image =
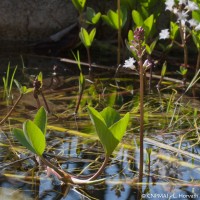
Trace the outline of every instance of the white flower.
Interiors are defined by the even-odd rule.
[[[188,1],[188,6],[187,4],[186,8],[191,11],[196,10],[200,9],[199,8],[197,4],[196,3],[189,0]]]
[[[170,36],[169,29],[165,29],[161,30],[161,32],[159,34],[159,39],[168,39]]]
[[[186,21],[188,16],[188,14],[187,13],[182,11],[183,12],[179,12],[177,13],[178,17],[178,21],[181,20],[179,21],[183,20]]]
[[[168,0],[165,2],[166,8],[164,9],[168,10],[173,11],[173,7],[175,4],[174,0]]]
[[[147,59],[146,59],[143,64],[143,66],[145,69],[145,70],[151,67],[152,66],[152,62],[151,62]]]
[[[200,22],[195,28],[196,31],[199,31],[200,29]]]
[[[183,12],[178,12],[177,14],[178,18],[177,21],[182,23],[180,24],[183,26],[185,26],[185,24],[187,20],[188,15],[187,12],[181,11]]]
[[[178,11],[178,8],[175,7],[175,9],[174,7],[172,12],[177,15]]]
[[[195,27],[198,26],[199,23],[197,23],[199,22],[194,19],[191,19],[187,22],[189,23],[191,27]]]
[[[133,64],[137,61],[132,57],[131,57],[127,60],[125,60],[125,62],[123,66],[123,67],[132,69],[133,71],[135,69],[135,65]]]

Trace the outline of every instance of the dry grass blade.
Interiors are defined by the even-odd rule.
[[[173,147],[169,145],[164,144],[156,141],[149,138],[144,138],[144,141],[150,144],[152,144],[158,147],[168,150],[173,151],[173,152],[181,154],[189,157],[194,158],[200,161],[200,156],[196,155],[197,154],[190,153],[186,151]]]

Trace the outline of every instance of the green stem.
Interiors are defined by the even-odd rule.
[[[23,96],[23,93],[20,94],[20,95],[13,106],[4,118],[0,121],[0,125],[4,123],[8,118],[11,114],[15,108],[16,106],[19,102]]]

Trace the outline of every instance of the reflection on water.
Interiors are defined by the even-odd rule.
[[[119,110],[122,115],[130,110],[131,117],[129,128],[121,143],[111,157],[102,177],[106,177],[105,183],[100,183],[96,185],[78,186],[66,186],[54,177],[49,178],[46,175],[44,167],[39,168],[33,156],[26,150],[19,145],[13,137],[11,131],[13,127],[21,127],[21,123],[27,119],[32,119],[36,111],[36,105],[31,94],[25,95],[6,123],[1,125],[0,140],[0,167],[1,171],[0,192],[0,199],[50,199],[64,199],[68,200],[91,199],[107,200],[111,199],[128,200],[138,199],[137,179],[138,173],[139,149],[138,135],[139,131],[139,101],[137,76],[134,76],[135,83],[133,83],[133,74],[122,74],[115,78],[110,78],[107,73],[103,74],[97,73],[94,85],[87,81],[81,103],[79,112],[76,118],[72,115],[76,106],[78,89],[78,75],[73,77],[68,74],[58,74],[57,80],[59,83],[59,87],[51,86],[52,77],[50,72],[44,75],[44,81],[48,87],[44,88],[44,94],[49,103],[51,112],[48,117],[48,123],[47,146],[45,155],[49,160],[70,173],[84,177],[97,171],[103,161],[104,157],[102,146],[98,141],[87,113],[87,105],[93,105],[100,110],[106,106],[110,105]],[[142,189],[144,195],[143,199],[168,199],[174,197],[178,197],[175,199],[183,199],[183,195],[196,195],[193,199],[200,198],[200,186],[199,182],[200,178],[200,160],[195,159],[158,145],[145,142],[145,148],[152,148],[150,164],[150,171],[149,171],[147,162],[147,154],[145,154],[144,167],[144,175]],[[174,109],[174,105],[172,101],[172,91],[170,88],[158,95],[156,91],[151,94],[145,96],[145,137],[151,138],[161,144],[166,144],[178,148],[184,149],[191,153],[199,154],[196,131],[193,125],[193,114],[194,110],[193,105],[188,103],[191,99],[185,98],[184,106],[180,105],[179,113],[174,117],[173,126],[168,129],[168,125],[171,121]],[[0,103],[1,119],[9,110],[2,101]],[[14,87],[13,92],[14,96],[18,95],[18,91]],[[195,105],[199,105],[199,101],[195,100]],[[32,85],[25,80],[25,84]]]

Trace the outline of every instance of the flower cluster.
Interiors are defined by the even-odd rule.
[[[133,57],[128,58],[130,59],[125,60],[125,62],[123,66],[124,68],[128,68],[132,70],[136,70],[136,65],[135,67],[136,61]],[[146,59],[143,64],[143,68],[146,70],[153,66],[154,64],[154,62],[150,59]]]
[[[165,4],[166,6],[166,10],[168,10],[176,14],[178,11],[183,10],[187,12],[190,11],[198,10],[199,8],[197,4],[196,3],[189,0],[179,0],[177,4],[174,0],[166,0]]]
[[[144,28],[140,27],[134,30],[134,38],[131,42],[130,47],[131,51],[134,52],[134,53],[136,60],[132,57],[131,57],[127,60],[125,60],[125,62],[123,66],[124,68],[128,68],[132,70],[136,70],[137,71],[136,65],[142,66],[145,71],[147,70],[154,65],[153,61],[150,58],[150,57],[143,62],[143,57],[145,54],[146,49],[145,46],[145,35]]]
[[[136,28],[134,32],[134,39],[138,42],[140,42],[144,40],[144,29],[141,27],[137,28]]]
[[[135,40],[131,41],[130,49],[137,54],[138,57],[142,57],[144,53],[145,49],[144,44],[143,46],[144,38],[144,29],[141,27],[137,28],[136,28],[134,32],[134,39]]]
[[[168,10],[176,15],[177,19],[177,23],[179,23],[184,30],[185,27],[187,23],[192,29],[193,29],[197,31],[200,30],[200,22],[199,22],[194,19],[188,19],[190,15],[189,16],[189,12],[196,10],[200,10],[199,9],[198,5],[194,2],[190,0],[177,0],[179,1],[171,0],[166,0],[165,4],[166,8],[164,9]],[[170,37],[169,30],[170,29],[165,29],[161,31],[159,35],[159,39],[166,39]]]

